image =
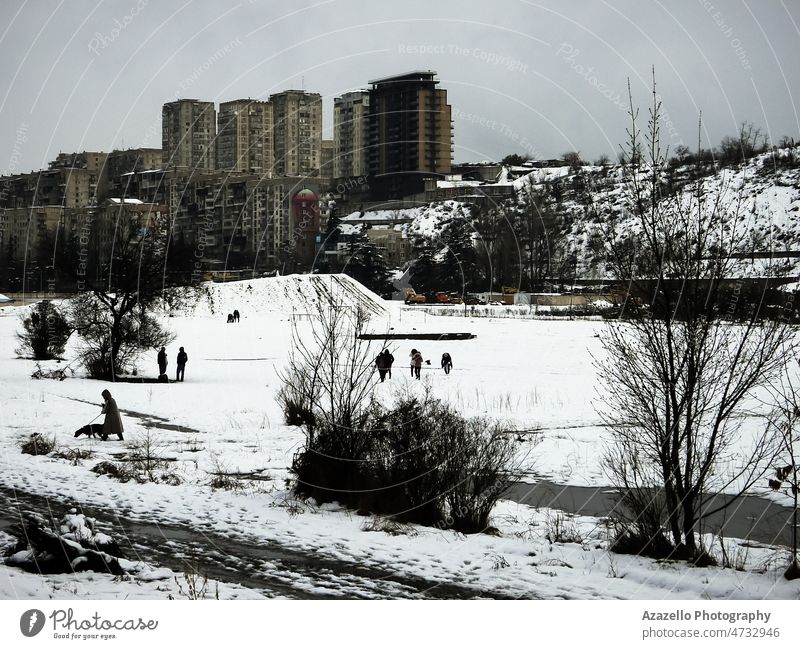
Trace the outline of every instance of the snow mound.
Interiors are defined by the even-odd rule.
[[[237,309],[243,317],[257,313],[314,314],[320,303],[332,302],[342,308],[363,308],[370,314],[382,316],[387,314],[387,308],[379,296],[349,276],[342,274],[318,275],[296,274],[281,277],[263,278],[221,283],[205,283],[203,287],[206,298],[199,301],[191,311],[196,315],[224,316]]]

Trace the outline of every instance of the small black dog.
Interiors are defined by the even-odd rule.
[[[98,437],[104,441],[107,441],[109,435],[103,434],[103,424],[88,424],[79,429],[74,434],[75,439],[81,435],[86,435],[91,438]],[[123,440],[122,434],[118,434],[119,440]]]

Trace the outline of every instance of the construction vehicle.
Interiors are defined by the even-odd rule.
[[[403,291],[405,295],[405,304],[422,304],[426,303],[426,296],[416,293],[414,289],[409,287],[410,288],[404,288]]]

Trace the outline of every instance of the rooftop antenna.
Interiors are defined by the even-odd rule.
[[[304,82],[304,76],[301,76],[301,90],[305,91]]]

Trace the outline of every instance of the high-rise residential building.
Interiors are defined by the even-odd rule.
[[[334,99],[334,178],[341,178],[363,176],[368,175],[369,131],[368,113],[369,109],[369,92],[365,91],[348,92]]]
[[[299,90],[288,90],[269,97],[273,107],[274,139],[274,176],[318,176],[321,163],[322,119],[322,99],[318,93],[309,93]]]
[[[319,176],[324,178],[331,179],[334,177],[333,173],[334,169],[333,169],[335,153],[335,142],[331,139],[323,139],[321,142],[321,159]]]
[[[216,111],[214,103],[190,99],[183,99],[164,104],[162,110],[162,167],[186,167],[196,170],[215,170]]]
[[[270,177],[273,171],[273,107],[270,102],[247,99],[241,99],[222,103],[219,107],[216,150],[218,168],[227,171],[238,171]]]
[[[382,193],[396,196],[423,191],[424,177],[450,174],[452,162],[452,133],[451,108],[447,101],[447,91],[438,87],[435,71],[414,71],[403,74],[370,81],[369,114],[370,141],[369,152],[369,164],[370,174]]]

